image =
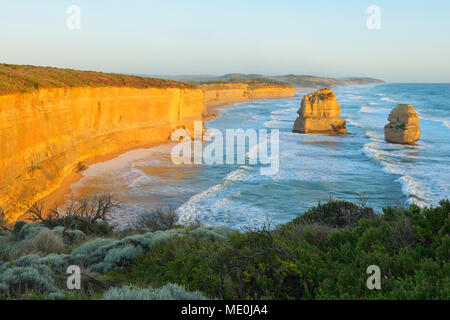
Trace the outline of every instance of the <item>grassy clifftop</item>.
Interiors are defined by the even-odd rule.
[[[252,88],[278,87],[292,87],[292,85],[288,83],[268,78],[245,79],[243,78],[229,78],[231,79],[219,80],[202,81],[198,83],[203,87],[209,87],[207,88],[215,87],[219,88],[226,85],[235,84],[239,85],[241,84],[245,84]]]
[[[93,87],[120,87],[149,88],[153,87],[160,88],[192,88],[196,85],[176,81],[127,75],[96,72],[92,71],[79,71],[79,70],[23,65],[0,64],[0,95],[16,93],[21,93],[30,92],[42,88],[51,88],[82,87],[86,86]]]
[[[25,65],[4,64],[0,63],[0,95],[31,92],[43,88],[98,87],[121,87],[144,88],[180,88],[219,87],[229,84],[246,84],[253,88],[278,87],[291,87],[291,84],[273,79],[263,77],[252,79],[248,79],[240,77],[219,79],[210,81],[194,82],[193,81],[185,82],[141,76],[137,76],[89,71],[83,71],[71,69]]]

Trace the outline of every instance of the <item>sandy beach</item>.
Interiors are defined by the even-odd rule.
[[[70,201],[78,201],[81,197],[72,194],[72,185],[76,183],[83,178],[82,171],[75,169],[72,173],[63,180],[59,187],[50,194],[39,201],[42,206],[43,211],[47,214],[49,213],[51,209],[58,208],[65,208],[69,205]],[[127,152],[137,149],[143,148],[146,149],[167,143],[163,141],[158,143],[145,143],[135,144],[122,148],[116,150],[107,154],[89,159],[83,162],[86,168],[92,165],[114,159],[115,158]],[[203,122],[208,122],[220,115],[220,109],[232,106],[236,103],[243,102],[241,99],[232,101],[213,103],[208,104],[206,108],[206,113],[203,118]],[[29,221],[31,217],[29,214],[24,214],[17,220]],[[261,101],[265,99],[257,99]]]

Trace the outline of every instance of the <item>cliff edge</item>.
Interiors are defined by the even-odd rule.
[[[167,142],[174,130],[181,129],[193,136],[194,122],[203,120],[207,104],[294,96],[293,86],[257,83],[238,83],[201,86],[159,79],[64,69],[0,64],[0,206],[8,220],[15,220],[23,214],[28,206],[44,198],[57,189],[65,178],[77,170],[85,161],[133,146]]]

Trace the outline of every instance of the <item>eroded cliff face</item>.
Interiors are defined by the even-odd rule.
[[[330,89],[324,88],[304,96],[301,103],[301,107],[298,111],[299,115],[294,124],[293,132],[300,133],[326,133],[330,134],[343,133],[347,133],[345,125],[346,124],[345,119],[340,117],[341,110],[334,92]]]
[[[285,97],[295,95],[293,88],[276,87],[251,90],[245,87],[237,88],[233,83],[233,87],[220,89],[212,88],[191,89],[187,88],[150,88],[106,87],[62,88],[44,89],[31,93],[0,95],[0,206],[4,211],[8,220],[13,221],[23,214],[27,206],[45,197],[54,191],[83,161],[131,146],[143,143],[162,143],[168,141],[174,129],[184,128],[193,135],[194,120],[201,120],[206,110],[206,104],[242,101],[254,99]]]
[[[266,86],[256,87],[246,84],[237,84],[231,83],[229,84],[207,84],[201,86],[205,93],[205,104],[209,106],[214,106],[226,103],[230,103],[241,102],[251,100],[272,98],[295,97],[295,89],[291,86]]]
[[[419,119],[412,105],[404,104],[400,104],[392,110],[388,118],[389,124],[386,125],[384,129],[385,135],[385,140],[392,143],[403,144],[408,144],[412,145],[420,139],[420,132]]]
[[[204,109],[203,94],[200,89],[158,88],[143,89],[117,88],[92,88],[46,89],[28,94],[16,94],[0,96],[0,206],[6,213],[8,219],[13,220],[24,211],[25,206],[46,196],[58,187],[62,180],[74,170],[80,162],[134,144],[167,141],[173,129],[185,127],[192,132],[194,120],[201,120]]]

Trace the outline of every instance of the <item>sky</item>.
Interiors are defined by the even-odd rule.
[[[375,77],[391,82],[450,82],[450,0],[312,0],[308,1],[296,0],[129,0],[0,0],[0,63],[27,64],[121,73],[157,75],[251,73],[274,75],[287,74],[305,74],[336,77],[359,76]],[[67,14],[67,8],[74,5],[80,8],[80,29],[68,28],[67,21],[74,27],[73,12]],[[379,15],[367,11],[372,4],[379,8]]]

